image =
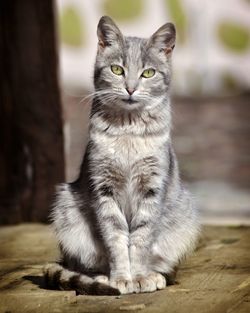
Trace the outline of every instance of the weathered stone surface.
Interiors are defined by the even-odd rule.
[[[49,227],[39,224],[23,224],[18,226],[4,227],[0,228],[0,312],[9,313],[43,312],[50,313],[76,312],[80,313],[89,312],[146,312],[159,313],[186,312],[191,313],[204,312],[219,313],[223,312],[234,313],[250,312],[250,240],[250,227],[204,227],[203,238],[196,253],[183,264],[178,274],[179,284],[168,287],[164,290],[148,294],[131,295],[115,297],[101,296],[76,296],[74,291],[57,291],[44,289],[41,273],[44,264],[55,260],[57,253],[55,240]]]

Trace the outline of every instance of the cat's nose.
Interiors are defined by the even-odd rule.
[[[130,96],[134,93],[135,89],[133,88],[126,88],[127,91]]]

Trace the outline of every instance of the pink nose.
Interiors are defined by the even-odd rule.
[[[129,95],[132,95],[134,93],[135,89],[131,88],[126,88],[127,91]]]

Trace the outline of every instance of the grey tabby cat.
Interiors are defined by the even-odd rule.
[[[57,264],[48,266],[45,270],[45,276],[49,286],[64,289],[73,289],[82,294],[121,294],[145,292],[152,292],[166,287],[168,277],[174,272],[177,265],[194,248],[199,230],[199,224],[196,211],[191,202],[189,194],[183,187],[179,178],[177,161],[172,147],[170,134],[171,122],[169,91],[171,76],[171,56],[175,43],[175,26],[170,23],[165,24],[148,39],[133,37],[124,37],[111,18],[105,16],[100,19],[97,32],[99,41],[94,74],[95,93],[90,119],[89,140],[78,180],[72,183],[60,185],[52,215],[53,224],[61,251],[61,260]]]

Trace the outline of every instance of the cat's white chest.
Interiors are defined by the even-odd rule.
[[[137,136],[133,137],[134,136],[120,136],[113,144],[113,146],[114,152],[118,152],[119,158],[120,160],[124,160],[124,162],[133,163],[138,160],[146,157],[153,154],[158,145],[151,139],[149,138],[145,138]]]
[[[101,134],[95,133],[92,137],[95,143],[99,148],[98,150],[100,154],[99,157],[109,158],[109,159],[113,160],[115,164],[119,163],[122,167],[126,167],[143,158],[154,155],[160,156],[160,154],[164,145],[168,138],[167,134],[160,136],[136,136],[130,135],[114,136],[110,136],[105,134]]]
[[[126,217],[127,221],[131,219],[133,208],[138,195],[136,192],[138,181],[133,178],[145,174],[144,172],[148,167],[148,173],[150,170],[147,165],[147,160],[152,159],[156,162],[153,166],[157,166],[160,169],[164,169],[166,165],[166,155],[167,157],[166,143],[169,139],[168,134],[163,134],[160,136],[136,136],[130,135],[110,136],[106,134],[97,132],[91,134],[91,139],[94,143],[95,148],[93,157],[97,159],[100,164],[107,164],[107,169],[103,172],[109,171],[113,167],[121,176],[123,181],[122,192],[119,189],[119,195],[122,211]],[[96,167],[97,175],[101,175]]]

